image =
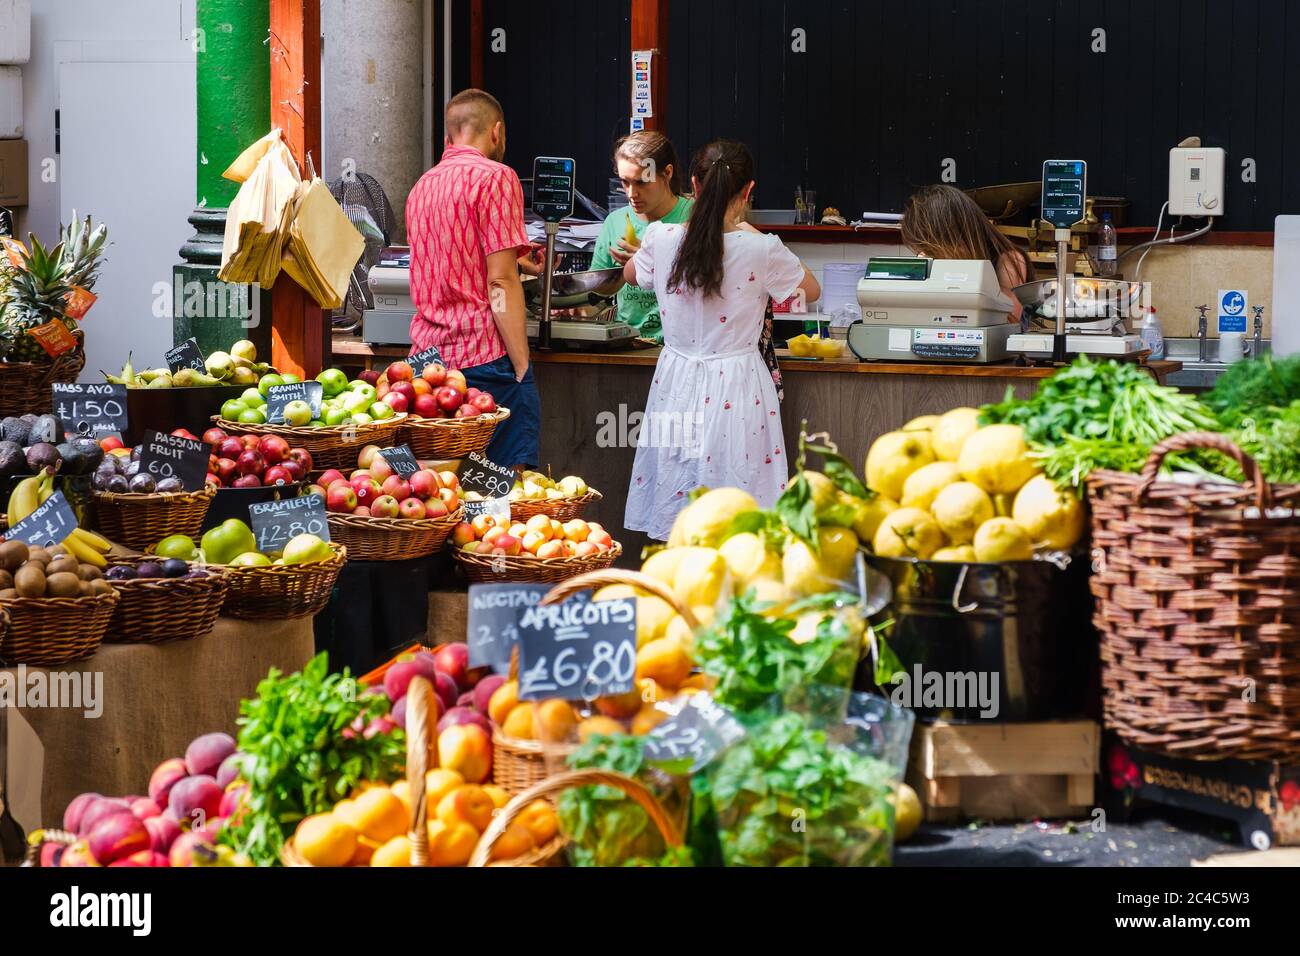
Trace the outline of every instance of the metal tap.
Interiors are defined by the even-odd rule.
[[[1202,364],[1208,360],[1208,321],[1207,317],[1208,305],[1201,305],[1196,307],[1200,313],[1198,321],[1198,329],[1197,334],[1199,341],[1199,360]]]
[[[1257,305],[1251,308],[1254,314],[1253,323],[1253,339],[1251,351],[1251,359],[1258,359],[1262,357],[1262,336],[1263,324],[1262,315],[1265,307]]]

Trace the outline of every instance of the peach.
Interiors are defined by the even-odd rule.
[[[631,733],[636,736],[642,736],[648,733],[666,718],[667,714],[651,705],[646,705],[633,719],[631,725]]]
[[[578,722],[572,706],[567,701],[554,699],[540,702],[536,708],[536,735],[538,739],[553,742],[566,742],[574,739]]]
[[[485,784],[481,787],[488,794],[492,801],[495,808],[500,809],[504,808],[510,799],[510,794],[500,786],[493,784]]]
[[[436,818],[449,826],[459,822],[468,824],[479,832],[485,830],[491,821],[495,807],[491,797],[482,787],[472,784],[466,784],[444,795],[436,810]]]
[[[347,825],[356,833],[381,844],[405,832],[409,822],[408,810],[402,800],[388,788],[376,787],[366,791],[356,798],[344,812],[336,807],[332,815],[336,821]],[[355,848],[353,844],[346,855],[350,858]]]
[[[445,768],[437,768],[426,772],[425,786],[427,809],[427,816],[431,819],[435,818],[437,806],[446,795],[456,789],[465,785],[465,780],[459,772]]]
[[[538,558],[543,559],[559,558],[565,556],[565,551],[563,541],[553,539],[544,542],[538,546],[535,553]]]
[[[223,793],[213,777],[205,775],[195,775],[182,780],[173,787],[169,795],[168,810],[183,825],[188,824],[190,829],[196,829],[203,826],[207,821],[218,817]]]
[[[540,534],[548,541],[555,536],[552,526],[552,520],[546,514],[537,514],[529,518],[525,523],[526,530]]]
[[[496,690],[506,682],[506,678],[502,675],[492,674],[482,679],[474,686],[472,706],[482,714],[488,715],[490,701]]]
[[[541,847],[554,838],[558,830],[558,822],[554,808],[544,799],[537,799],[527,805],[514,821],[521,825],[530,832],[536,845]]]
[[[191,742],[186,751],[185,762],[189,774],[193,776],[202,775],[215,776],[223,763],[236,749],[236,742],[230,735],[222,732],[215,732],[200,736]]]
[[[455,867],[467,864],[478,842],[479,832],[472,826],[463,822],[448,823],[441,820],[433,820],[428,825],[429,851],[430,865],[438,867]]]
[[[648,642],[637,651],[636,677],[640,678],[649,677],[661,685],[670,688],[675,688],[689,677],[693,665],[686,645],[676,637],[663,637]]]
[[[499,687],[490,693],[487,709],[488,716],[498,725],[503,725],[508,716],[518,703],[518,682],[514,680],[506,680],[501,683]]]
[[[63,817],[63,829],[72,833],[78,833],[82,817],[86,810],[94,801],[103,798],[99,793],[87,792],[76,797],[68,804]]]
[[[161,853],[167,853],[182,831],[178,822],[171,815],[164,814],[149,818],[143,822],[151,837],[151,849]]]
[[[621,735],[627,733],[626,728],[618,721],[609,716],[598,715],[586,718],[579,723],[577,730],[579,742],[585,742],[591,737],[597,735]]]
[[[491,724],[487,717],[471,707],[459,705],[448,710],[444,716],[438,721],[436,729],[439,734],[448,727],[457,724],[475,724],[482,727],[490,736],[492,729]],[[468,696],[472,696],[472,692],[467,692]]]
[[[563,532],[565,537],[576,542],[584,542],[590,533],[590,527],[587,522],[579,518],[574,518],[564,523],[563,528]]]
[[[346,865],[351,867],[370,866],[375,852],[380,848],[380,844],[362,836],[358,836],[354,853]]]
[[[130,812],[114,814],[99,820],[88,833],[86,841],[92,855],[99,864],[106,866],[121,858],[126,857],[138,852],[152,850],[152,837],[143,822]]]
[[[172,844],[168,853],[169,865],[174,868],[194,866],[194,851],[199,847],[210,847],[214,844],[210,834],[203,829],[180,834]]]
[[[623,694],[595,699],[595,708],[599,713],[613,718],[624,719],[634,716],[640,708],[642,703],[640,691],[636,689]]]
[[[411,847],[409,839],[406,835],[400,835],[392,838],[373,851],[369,866],[374,867],[409,867]]]
[[[458,771],[468,783],[480,783],[487,779],[492,770],[492,747],[491,736],[479,726],[472,724],[459,724],[447,728],[438,737],[439,766]]]
[[[502,733],[509,737],[521,739],[535,739],[534,705],[530,703],[520,703],[511,709],[505,720],[501,722]]]
[[[59,864],[60,868],[81,867],[96,867],[100,866],[91,853],[89,847],[83,839],[67,847],[60,857]]]
[[[491,858],[497,860],[513,859],[535,849],[536,844],[531,832],[519,822],[512,822],[505,830],[493,845],[491,852]]]
[[[189,775],[185,762],[182,758],[170,758],[159,765],[153,772],[150,778],[148,789],[148,796],[160,806],[166,806],[171,788],[179,781]]]

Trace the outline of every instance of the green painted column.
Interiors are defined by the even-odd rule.
[[[270,305],[260,293],[258,302],[252,302],[250,286],[230,286],[217,280],[227,209],[240,186],[223,178],[222,173],[248,145],[270,130],[269,1],[265,0],[197,0],[196,32],[193,41],[196,59],[196,208],[189,218],[197,233],[179,250],[183,261],[173,269],[173,337],[177,343],[194,336],[204,353],[226,349],[242,337],[254,340],[263,358],[270,355]],[[247,327],[255,306],[260,317],[255,327]]]

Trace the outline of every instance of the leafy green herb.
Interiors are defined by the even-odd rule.
[[[1237,426],[1243,418],[1255,417],[1258,409],[1266,407],[1283,408],[1300,399],[1300,355],[1279,359],[1269,355],[1256,360],[1233,363],[1223,372],[1212,389],[1203,396],[1204,403],[1217,414],[1226,425]]]
[[[249,786],[247,809],[239,822],[222,829],[220,841],[246,853],[258,865],[277,865],[284,841],[302,818],[328,810],[364,780],[392,780],[402,776],[405,760],[405,733],[400,729],[366,738],[361,733],[343,734],[359,718],[363,723],[388,712],[389,702],[381,695],[357,695],[355,682],[347,672],[329,674],[327,654],[321,652],[299,672],[285,677],[275,668],[257,685],[258,697],[240,703],[238,747],[246,756],[244,767]]]
[[[775,512],[792,534],[809,544],[815,552],[819,549],[818,522],[810,484],[800,468],[791,482],[777,500],[774,507]]]

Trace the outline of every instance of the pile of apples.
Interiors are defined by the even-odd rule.
[[[480,514],[468,522],[461,522],[454,528],[452,538],[454,546],[468,553],[546,558],[581,557],[610,550],[615,544],[610,534],[598,523],[577,518],[562,522],[543,514],[534,515],[524,523],[514,522],[509,516]]]
[[[398,476],[374,444],[362,449],[358,457],[358,468],[346,476],[337,469],[326,470],[307,490],[307,494],[316,493],[325,498],[327,511],[339,514],[410,519],[443,518],[458,511],[463,494],[455,472],[424,468],[406,477]]]
[[[213,427],[204,432],[202,438],[212,449],[209,460],[208,484],[221,488],[243,488],[282,485],[304,481],[313,469],[313,460],[309,451],[300,447],[291,447],[286,439],[277,435],[231,435],[221,428]]]
[[[425,418],[469,418],[497,412],[497,406],[492,394],[469,386],[462,372],[436,363],[426,366],[417,377],[410,363],[399,361],[391,364],[374,379],[378,399],[397,412],[407,412],[416,417]]]
[[[508,496],[510,501],[523,500],[550,500],[581,497],[587,494],[590,489],[585,480],[577,475],[565,476],[557,482],[546,475],[535,471],[525,470],[515,482]]]

